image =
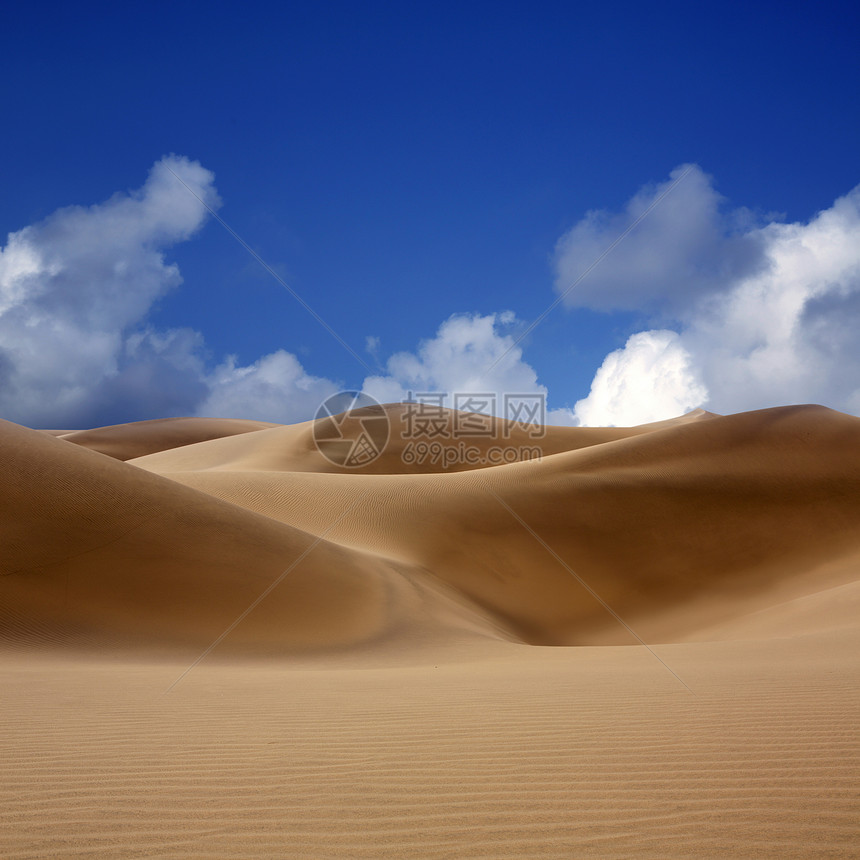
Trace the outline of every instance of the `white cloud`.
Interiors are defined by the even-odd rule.
[[[372,396],[389,393],[400,400],[410,391],[424,392],[495,391],[521,388],[532,392],[538,382],[534,370],[522,360],[522,350],[513,346],[514,338],[503,331],[516,323],[511,311],[498,314],[479,315],[463,314],[453,315],[439,327],[436,336],[421,343],[416,353],[402,352],[391,356],[387,363],[388,376],[365,379],[364,390]]]
[[[343,387],[329,380],[308,375],[295,356],[282,349],[262,358],[250,365],[237,367],[233,356],[229,358],[208,377],[209,394],[197,410],[198,415],[253,419],[282,423],[294,423],[312,418],[320,404]]]
[[[750,218],[746,210],[733,213],[723,212],[723,199],[712,186],[710,178],[696,165],[679,165],[664,183],[643,187],[627,204],[623,212],[591,211],[558,241],[555,251],[556,287],[569,307],[585,307],[597,310],[654,310],[671,311],[685,307],[697,298],[722,289],[727,283],[755,272],[765,264],[761,243],[754,232],[740,232],[738,226]],[[568,289],[652,205],[653,209],[568,293]]]
[[[680,415],[698,406],[707,399],[707,391],[691,362],[691,357],[674,331],[646,331],[631,336],[624,347],[609,354],[596,374],[589,395],[575,405],[575,414],[580,423],[587,426],[630,426]]]
[[[817,402],[850,412],[860,412],[860,248],[860,186],[806,223],[747,225],[742,235],[732,234],[728,226],[712,217],[708,241],[701,244],[682,242],[684,253],[679,255],[676,228],[683,213],[657,220],[647,228],[652,254],[664,260],[662,278],[654,278],[654,266],[637,282],[635,263],[641,259],[641,248],[622,242],[613,253],[615,272],[628,272],[630,284],[601,279],[600,289],[579,297],[580,304],[606,308],[638,306],[675,320],[676,337],[669,338],[665,329],[642,332],[629,340],[626,347],[609,355],[595,377],[590,395],[575,408],[584,424],[626,424],[666,418],[702,404],[717,412],[733,412],[791,403]],[[694,222],[702,223],[701,212],[714,213],[714,192],[698,170],[693,172],[648,216],[643,226],[694,176],[687,198]],[[758,248],[753,266],[737,265],[737,247]],[[721,269],[712,255],[722,247],[730,264]],[[645,346],[656,350],[653,364],[643,359]],[[690,289],[681,289],[691,271]],[[696,273],[709,273],[704,282]]]
[[[751,277],[731,283],[720,298],[693,308],[690,318],[681,331],[684,342],[706,377],[713,407],[719,411],[735,411],[782,403],[821,402],[839,409],[856,411],[860,384],[860,236],[860,186],[805,224],[771,224],[757,231],[766,249],[768,269]]]
[[[574,413],[562,408],[547,413],[549,423],[631,424],[671,417],[701,404],[720,413],[809,400],[860,413],[860,186],[807,223],[759,225],[744,209],[729,213],[704,172],[694,166],[568,298],[569,304],[603,310],[639,309],[657,319],[606,358]],[[94,206],[62,208],[43,221],[11,234],[0,252],[0,416],[34,426],[79,427],[165,415],[189,414],[238,416],[288,422],[310,419],[321,401],[340,388],[334,381],[310,375],[294,355],[281,349],[243,366],[232,357],[209,369],[202,334],[191,329],[154,330],[146,321],[155,300],[182,282],[178,267],[164,259],[166,249],[193,236],[207,219],[207,208],[219,206],[213,175],[196,162],[170,155],[154,165],[143,187]],[[494,393],[500,405],[504,393],[547,394],[514,338],[519,323],[512,313],[454,315],[414,351],[391,355],[382,374],[365,378],[363,389],[382,402],[400,401],[410,392]],[[565,287],[688,168],[678,168],[667,183],[642,190],[619,214],[591,213],[558,242],[556,259],[559,290]],[[380,339],[370,336],[365,347],[378,356]]]
[[[154,164],[142,189],[115,195],[101,205],[62,208],[43,221],[11,234],[0,252],[0,416],[33,426],[80,427],[177,414],[208,414],[293,422],[310,417],[323,398],[338,389],[334,383],[307,375],[294,355],[280,350],[242,368],[231,357],[210,372],[206,366],[204,337],[194,329],[155,330],[145,322],[154,301],[183,282],[177,266],[164,260],[164,249],[192,237],[207,218],[207,208],[220,206],[212,173],[189,159],[171,155]]]
[[[381,346],[381,339],[377,336],[368,335],[365,339],[365,350],[375,358],[378,357]]]
[[[77,427],[116,407],[111,401],[135,379],[142,387],[146,373],[131,371],[132,352],[144,342],[126,343],[127,332],[145,316],[155,300],[182,281],[177,267],[164,261],[162,250],[193,235],[206,219],[206,207],[178,182],[171,169],[211,208],[219,205],[212,174],[195,162],[171,155],[155,164],[142,188],[91,207],[62,208],[41,222],[10,234],[0,258],[0,415],[34,425],[57,424]],[[137,394],[164,403],[163,373],[155,387]],[[153,340],[147,357],[151,366],[157,351]]]
[[[522,359],[522,350],[516,345],[512,332],[518,323],[513,313],[508,311],[494,314],[455,314],[442,324],[434,337],[422,342],[415,353],[403,352],[393,355],[386,364],[387,375],[367,377],[364,382],[363,391],[381,402],[398,402],[407,398],[410,393],[442,393],[447,394],[446,405],[453,408],[456,394],[495,394],[495,414],[503,414],[504,394],[538,394],[546,397],[547,389],[537,381],[537,373]],[[567,410],[560,409],[551,411],[548,420],[561,424],[573,424],[573,415]]]

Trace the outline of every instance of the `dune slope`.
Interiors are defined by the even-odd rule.
[[[582,579],[644,638],[667,642],[696,636],[698,629],[858,578],[856,565],[832,563],[860,552],[860,420],[818,407],[798,407],[656,425],[634,431],[587,431],[587,443],[575,430],[551,427],[542,459],[449,473],[393,474],[398,451],[385,450],[384,475],[327,466],[320,472],[285,469],[308,445],[302,425],[202,444],[135,460],[135,464],[211,495],[316,534],[361,496],[360,510],[340,522],[328,536],[339,543],[417,564],[479,603],[535,644],[631,643],[631,635],[582,584]]]
[[[123,461],[208,440],[243,434],[271,428],[278,425],[263,422],[229,419],[189,418],[171,418],[131,423],[79,431],[45,431],[86,448],[100,452]]]
[[[360,646],[402,635],[419,640],[437,631],[494,636],[495,620],[488,623],[462,599],[413,566],[338,545],[108,457],[4,421],[0,425],[4,478],[0,507],[0,640],[14,644],[191,653],[208,645],[287,570],[284,580],[231,633],[221,652],[277,654]]]

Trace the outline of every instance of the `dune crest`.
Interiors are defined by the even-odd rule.
[[[191,418],[153,419],[152,420],[79,431],[44,431],[86,448],[103,453],[122,461],[209,440],[243,434],[277,426],[271,423],[231,419]]]

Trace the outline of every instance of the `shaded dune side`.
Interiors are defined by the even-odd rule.
[[[458,461],[456,448],[463,442],[484,455],[490,447],[503,446],[510,451],[537,448],[545,455],[569,451],[653,432],[667,426],[699,421],[714,417],[701,409],[672,421],[630,428],[580,428],[562,427],[530,428],[497,418],[478,420],[478,426],[489,435],[455,436],[451,429],[466,416],[448,409],[440,410],[445,432],[429,437],[419,436],[405,404],[390,404],[383,407],[389,419],[390,435],[382,455],[367,464],[356,468],[337,466],[320,453],[314,440],[314,421],[275,427],[255,433],[252,445],[242,438],[222,438],[181,449],[167,450],[140,458],[136,465],[161,473],[191,470],[278,471],[359,474],[424,474],[465,471],[482,468],[482,464]],[[356,439],[362,431],[362,419],[367,417],[369,410],[356,410],[347,416],[340,430],[346,438]],[[408,445],[417,441],[433,445],[433,452],[422,458],[403,457]]]
[[[547,545],[647,640],[668,642],[691,638],[699,629],[860,578],[857,564],[850,560],[860,549],[860,419],[819,407],[790,407],[665,425],[644,433],[547,456],[541,460],[447,475],[353,475],[265,472],[265,454],[255,447],[270,430],[246,439],[245,462],[252,461],[257,470],[166,472],[174,480],[314,533],[363,494],[359,516],[346,518],[330,535],[332,540],[422,566],[512,625],[526,641],[543,644],[629,643],[633,638],[547,549]],[[545,547],[504,507],[509,506],[546,543]],[[278,464],[290,455],[277,452]]]
[[[249,433],[278,426],[270,423],[235,419],[189,418],[171,418],[129,423],[79,431],[45,431],[81,446],[107,455],[122,461],[209,440]]]
[[[208,645],[316,541],[312,535],[86,449],[7,422],[0,422],[0,458],[4,479],[0,497],[0,641],[8,645],[80,646],[101,651],[131,649],[193,656]],[[322,540],[232,632],[218,653],[304,653],[406,640],[409,644],[443,638],[505,635],[496,623],[417,568]]]

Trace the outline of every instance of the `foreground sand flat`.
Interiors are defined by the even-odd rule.
[[[860,857],[860,420],[813,406],[722,417],[699,413],[671,423],[619,430],[549,428],[542,461],[444,471],[401,462],[397,434],[384,455],[362,470],[341,469],[318,456],[307,424],[290,427],[188,419],[52,435],[0,422],[3,473],[0,578],[0,857]],[[622,617],[623,625],[582,585],[583,581]]]
[[[793,640],[664,646],[658,651],[697,693],[689,694],[640,647],[557,649],[497,646],[472,653],[448,653],[440,665],[289,669],[267,665],[199,667],[168,695],[163,693],[185,666],[10,660],[2,671],[2,844],[4,857],[510,857],[857,857],[860,681],[856,664],[860,638],[854,631]]]

